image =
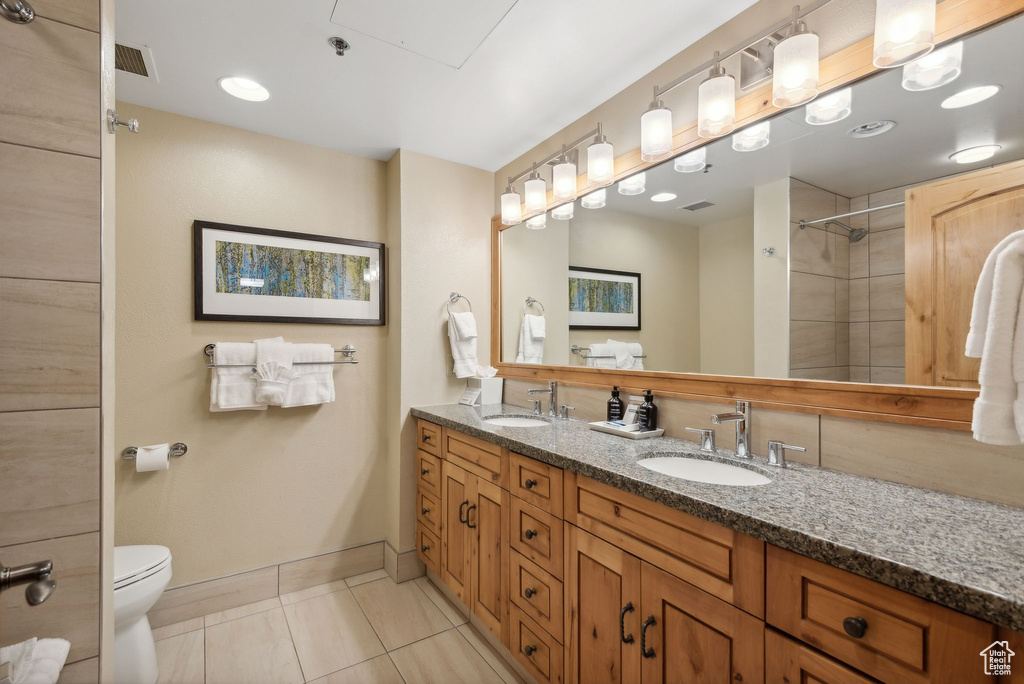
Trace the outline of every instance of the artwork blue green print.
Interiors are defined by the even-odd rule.
[[[370,266],[370,257],[347,254],[342,254],[218,240],[216,244],[216,292],[221,293],[370,302],[371,284],[364,279],[364,273]]]
[[[618,313],[629,314],[633,313],[633,283],[626,282],[569,277],[569,308],[571,312],[604,313]]]

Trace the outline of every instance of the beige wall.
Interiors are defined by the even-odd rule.
[[[790,231],[789,226],[789,177],[755,186],[754,231],[754,311],[754,376],[785,379],[789,374],[789,323],[788,272]],[[762,250],[771,247],[775,252],[767,257]]]
[[[193,321],[191,222],[196,219],[380,241],[386,239],[385,170],[384,163],[119,102],[121,117],[139,117],[143,134],[121,138],[117,151],[117,364],[115,450],[131,445],[184,441],[190,453],[174,461],[168,471],[135,473],[130,463],[118,462],[116,480],[116,544],[166,544],[173,554],[174,586],[379,540],[386,533],[384,388],[387,376],[386,327],[276,324]],[[360,363],[335,369],[337,401],[325,406],[221,413],[209,412],[209,373],[202,347],[212,341],[243,341],[279,335],[291,341],[356,345]]]
[[[754,281],[753,262],[754,217],[749,215],[699,227],[700,257],[700,372],[731,375],[754,375]]]

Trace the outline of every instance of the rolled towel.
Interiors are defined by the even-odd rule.
[[[1024,231],[1017,231],[1008,235],[996,245],[986,258],[975,289],[969,331],[966,342],[965,355],[968,357],[981,358],[983,354],[987,328],[992,300],[993,284],[997,259],[1006,249],[1024,236]]]
[[[211,379],[210,412],[219,412],[241,410],[266,410],[267,404],[256,399],[256,379],[252,372],[256,361],[256,348],[254,343],[219,342],[215,344],[212,360],[215,367]]]

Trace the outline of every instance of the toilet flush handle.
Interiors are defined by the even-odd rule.
[[[26,588],[26,600],[30,605],[35,606],[39,605],[47,600],[56,588],[56,581],[50,578],[54,566],[50,560],[13,567],[7,567],[0,564],[0,592],[19,584],[29,584]]]

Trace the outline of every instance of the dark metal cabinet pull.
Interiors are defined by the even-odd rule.
[[[538,484],[536,480],[531,479],[527,479],[526,481],[525,479],[524,485],[527,489],[531,489]]]
[[[421,470],[421,475],[425,475],[429,473],[429,469],[423,468]]]
[[[421,514],[425,515],[430,512],[429,511],[430,509],[425,507],[421,509]]]
[[[431,439],[431,435],[429,434],[424,432],[422,435],[422,441],[425,443],[429,443]]]
[[[629,602],[621,609],[619,618],[620,632],[620,636],[622,643],[628,644],[632,644],[635,640],[632,634],[626,635],[624,631],[624,620],[626,613],[635,611],[632,602]]]
[[[850,636],[858,639],[863,637],[866,632],[868,625],[866,620],[861,617],[848,617],[843,620],[843,627],[846,633]]]
[[[470,522],[470,515],[473,510],[477,508],[477,504],[472,504],[467,508],[466,513],[466,523],[470,529],[476,529],[477,525]]]
[[[531,539],[536,536],[537,536],[537,531],[528,529],[524,531],[524,535],[526,539]]]
[[[468,522],[468,516],[464,520],[463,516],[464,508],[469,504],[468,499],[460,504],[459,509],[459,522],[464,524]]]
[[[427,551],[431,548],[430,547],[429,545],[422,545],[421,547],[421,551],[425,553]]]
[[[532,598],[537,592],[535,589],[530,588],[526,588],[524,591],[524,596],[528,599]]]
[[[657,624],[655,618],[652,614],[643,622],[641,630],[641,646],[642,656],[645,658],[654,658],[656,655],[653,648],[647,648],[646,643],[646,632],[648,628]]]
[[[530,657],[537,650],[536,646],[528,645],[524,647],[524,651],[527,656]]]

